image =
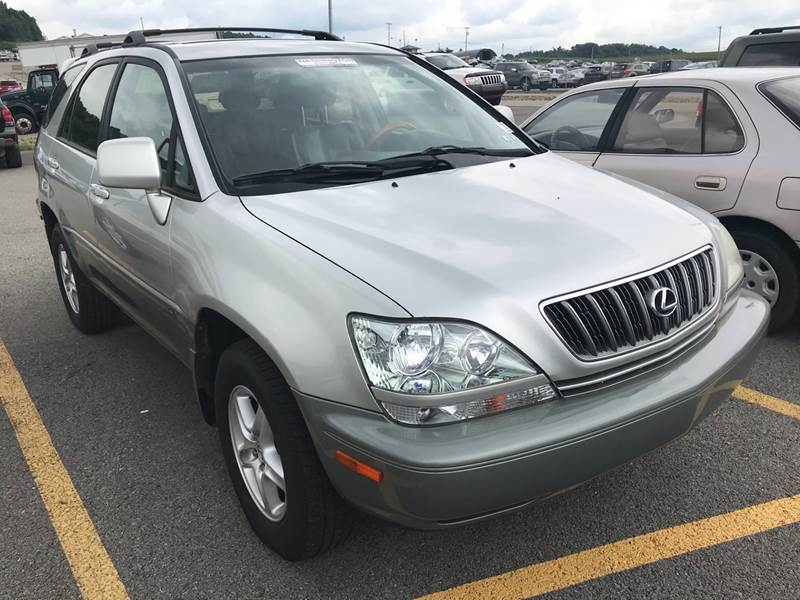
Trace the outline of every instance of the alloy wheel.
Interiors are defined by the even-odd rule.
[[[59,265],[59,271],[62,284],[69,304],[74,313],[78,315],[80,307],[77,286],[73,269],[66,249],[64,244],[59,244],[57,249]]]
[[[749,289],[761,295],[768,301],[771,306],[774,306],[778,300],[780,289],[780,282],[776,271],[772,265],[763,257],[757,253],[749,250],[740,249],[744,272],[744,286]]]
[[[23,135],[31,133],[33,130],[33,122],[31,118],[26,115],[20,115],[16,117],[15,123],[16,129],[18,134]]]
[[[228,404],[228,418],[233,448],[242,478],[251,497],[263,515],[272,521],[280,521],[285,515],[287,502],[286,487],[282,462],[275,445],[273,433],[266,416],[252,391],[244,386],[238,385],[230,393]]]

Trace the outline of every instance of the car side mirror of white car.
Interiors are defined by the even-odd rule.
[[[147,137],[132,137],[105,141],[98,147],[97,160],[98,179],[101,185],[113,188],[145,190],[148,204],[156,221],[161,225],[166,223],[172,198],[161,193],[161,169],[157,152],[153,140]]]
[[[513,123],[514,121],[514,117],[512,109],[510,107],[503,105],[496,105],[494,107],[496,111],[509,120]]]

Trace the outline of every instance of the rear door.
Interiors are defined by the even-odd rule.
[[[576,93],[565,96],[529,121],[523,128],[528,135],[554,152],[587,166],[592,166],[599,156],[601,144],[607,135],[612,118],[616,114],[627,89],[633,84],[620,82],[620,87],[594,89]]]
[[[726,86],[712,82],[674,86],[658,85],[658,78],[637,85],[624,113],[619,114],[605,150],[594,163],[596,168],[627,176],[667,191],[692,202],[711,212],[729,209],[735,204],[750,165],[757,153],[758,141],[756,130],[740,102]]]
[[[66,114],[58,127],[55,139],[51,144],[46,160],[50,196],[66,238],[83,270],[92,278],[100,263],[92,233],[94,217],[89,197],[90,184],[96,163],[96,153],[99,140],[100,126],[108,93],[118,65],[117,59],[95,64],[82,80],[69,102]]]

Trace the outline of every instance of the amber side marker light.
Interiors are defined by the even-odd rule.
[[[375,468],[361,462],[338,449],[335,454],[337,461],[345,467],[363,476],[376,482],[381,482],[383,475],[381,471]]]

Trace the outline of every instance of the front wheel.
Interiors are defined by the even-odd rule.
[[[231,345],[223,352],[218,365],[215,383],[215,410],[223,453],[229,474],[245,515],[254,531],[265,544],[284,558],[293,561],[310,558],[333,547],[348,535],[352,522],[352,511],[335,492],[322,467],[301,413],[287,384],[274,364],[252,340],[244,339]]]
[[[755,230],[740,230],[732,229],[731,234],[740,250],[744,271],[744,287],[763,296],[771,305],[770,333],[785,329],[795,321],[800,299],[800,268],[796,251],[774,236]]]

